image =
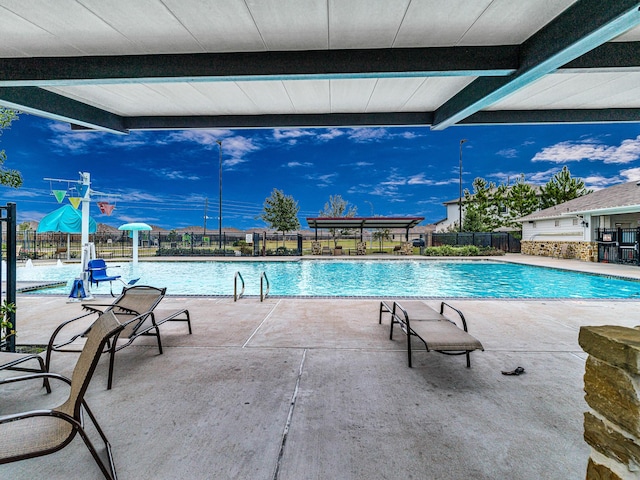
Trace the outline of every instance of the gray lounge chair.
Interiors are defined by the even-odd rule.
[[[22,372],[39,373],[43,373],[47,372],[44,360],[40,355],[34,354],[28,354],[9,352],[0,352],[0,370],[9,370]],[[28,367],[24,366],[23,364],[31,360],[36,361],[40,368]],[[45,377],[43,381],[43,385],[46,389],[48,394],[51,390],[48,378]]]
[[[70,385],[70,393],[67,400],[55,408],[30,411],[0,417],[0,464],[4,464],[46,455],[60,450],[70,443],[79,433],[106,479],[116,479],[116,473],[111,451],[111,446],[84,399],[85,394],[103,350],[108,340],[118,334],[122,328],[115,315],[110,311],[99,317],[93,324],[70,379],[60,375],[46,372],[0,380],[0,384],[39,378],[48,378],[62,380]],[[107,461],[102,460],[85,430],[83,413],[87,414],[106,447]]]
[[[160,318],[156,318],[155,309],[166,293],[166,288],[159,288],[148,286],[134,286],[123,289],[122,294],[111,304],[83,304],[83,307],[88,313],[62,323],[53,333],[49,342],[46,358],[47,369],[50,368],[52,352],[77,352],[77,346],[73,344],[84,337],[93,326],[90,326],[63,341],[57,340],[63,330],[67,330],[77,321],[94,314],[100,314],[109,311],[115,315],[123,326],[122,332],[114,338],[105,351],[109,351],[110,357],[108,380],[108,390],[112,387],[115,357],[115,353],[132,344],[135,339],[141,336],[152,336],[156,337],[160,355],[163,353],[159,326],[168,321],[177,321],[186,322],[188,326],[188,334],[192,333],[189,313],[187,309],[180,309]],[[119,339],[124,340],[118,344]]]
[[[467,322],[462,312],[445,302],[441,302],[439,313],[421,301],[403,301],[402,305],[394,301],[392,307],[390,301],[381,301],[379,315],[379,323],[382,323],[382,316],[385,312],[390,314],[390,339],[393,339],[393,325],[399,325],[402,331],[407,337],[408,366],[412,368],[412,355],[411,338],[416,337],[424,343],[427,351],[434,351],[448,355],[466,355],[467,367],[470,367],[470,353],[475,350],[484,350],[481,342],[468,333]],[[443,315],[445,306],[457,313],[462,325],[462,329],[450,319]]]

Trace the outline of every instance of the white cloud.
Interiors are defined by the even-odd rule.
[[[276,141],[281,143],[283,142],[290,146],[296,145],[302,140],[309,138],[312,142],[319,138],[316,134],[316,130],[298,129],[275,129],[273,132],[273,137]],[[328,140],[321,139],[323,142]]]
[[[358,143],[362,143],[375,142],[381,141],[389,136],[388,131],[383,128],[354,128],[347,131],[348,138]]]
[[[300,138],[315,135],[312,131],[304,129],[273,129],[273,138],[278,141],[290,139],[296,139]]]
[[[291,168],[300,167],[312,167],[313,165],[313,163],[309,162],[303,162],[291,161],[293,162],[289,162],[283,166]]]
[[[217,146],[216,142],[219,140],[223,140],[223,148],[224,146],[224,140],[232,134],[231,130],[221,129],[216,129],[214,130],[188,130],[170,133],[164,140],[167,143],[174,143],[185,142],[194,143],[212,148]]]
[[[55,135],[49,139],[50,143],[66,153],[77,154],[81,154],[98,151],[108,148],[114,147],[128,149],[148,144],[149,141],[145,132],[134,131],[127,135],[119,135],[100,131],[80,130],[72,130],[69,125],[61,122],[52,122],[48,124],[48,130]]]
[[[406,183],[409,185],[420,185],[439,186],[451,184],[459,182],[459,179],[446,179],[436,180],[425,178],[424,172],[410,177],[409,178]]]
[[[623,170],[619,173],[623,178],[625,182],[636,181],[640,180],[640,167],[630,168],[632,169]]]
[[[245,157],[248,154],[255,151],[260,150],[260,146],[255,143],[253,139],[241,136],[236,136],[225,139],[223,143],[223,165],[230,167],[248,161]]]
[[[405,131],[400,134],[400,137],[409,140],[421,137],[420,136],[414,132],[406,131]]]
[[[334,128],[335,129],[330,129],[324,133],[317,135],[316,138],[322,141],[329,141],[335,138],[337,138],[344,135],[345,133],[344,131],[340,129]]]
[[[155,169],[151,170],[156,176],[167,179],[174,180],[198,180],[201,178],[196,175],[189,175],[177,170],[171,170],[167,168],[163,168],[161,169]]]
[[[640,159],[640,136],[633,139],[624,139],[619,146],[602,144],[599,140],[591,138],[576,142],[569,141],[561,142],[545,148],[534,156],[532,161],[546,161],[558,163],[562,163],[585,160],[592,161],[601,161],[606,164],[625,164]]]
[[[326,187],[332,184],[334,178],[338,175],[334,173],[333,174],[315,175],[306,175],[305,178],[314,182],[315,182],[318,187]]]
[[[617,176],[615,177],[609,178],[599,175],[592,175],[581,179],[585,182],[585,186],[589,189],[595,190],[599,190],[621,182],[621,178]],[[640,175],[638,178],[640,179]]]
[[[540,184],[547,183],[555,174],[562,169],[554,167],[550,169],[543,171],[527,174],[525,178],[528,183]]]
[[[517,149],[513,148],[507,148],[505,149],[499,150],[496,154],[505,158],[516,158],[518,157],[518,153]]]

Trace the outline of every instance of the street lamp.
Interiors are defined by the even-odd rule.
[[[219,249],[222,249],[222,141],[220,140],[215,141],[219,146]]]
[[[365,203],[369,204],[371,209],[371,217],[375,216],[374,215],[374,208],[372,202],[365,200]]]
[[[459,232],[462,232],[462,146],[468,139],[461,139],[460,142],[459,166]]]

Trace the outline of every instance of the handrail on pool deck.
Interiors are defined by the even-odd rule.
[[[270,288],[270,285],[266,272],[262,271],[260,278],[260,300],[261,302],[268,296]],[[265,282],[266,280],[266,291],[263,295],[263,278]]]
[[[234,276],[234,302],[238,300],[244,293],[245,287],[245,283],[243,278],[240,272],[238,271],[237,271]],[[239,295],[237,293],[237,281],[238,277],[239,277],[242,283],[242,287],[241,291]]]

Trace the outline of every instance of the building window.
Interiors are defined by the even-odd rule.
[[[555,221],[555,227],[559,227],[560,225],[560,220],[558,219],[556,220]]]
[[[578,226],[578,219],[576,218],[574,218],[572,222],[572,225],[576,226],[577,224]]]

